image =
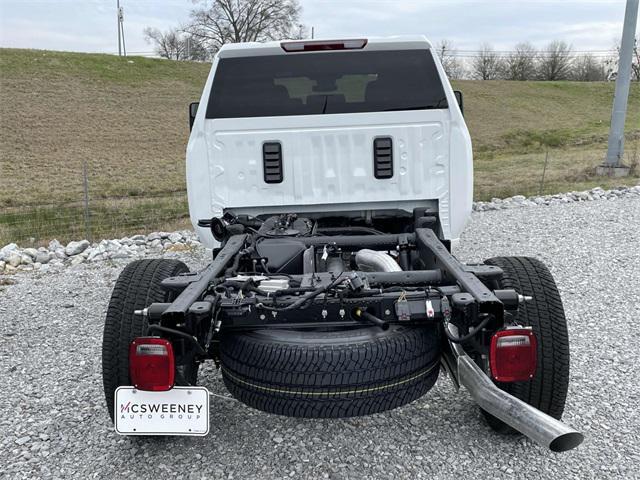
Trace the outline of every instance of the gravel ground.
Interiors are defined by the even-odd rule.
[[[565,420],[586,434],[585,443],[572,452],[554,455],[524,438],[497,436],[487,428],[466,391],[457,394],[444,375],[433,390],[423,398],[398,410],[367,417],[335,421],[300,420],[263,414],[230,399],[213,398],[211,434],[207,437],[141,440],[119,437],[112,429],[105,409],[101,381],[100,350],[104,316],[111,288],[123,264],[78,265],[53,274],[25,273],[10,277],[17,283],[0,288],[0,466],[0,477],[13,478],[239,478],[320,478],[343,479],[366,478],[638,478],[640,463],[640,368],[635,328],[640,308],[640,198],[475,213],[456,253],[464,260],[477,261],[496,255],[533,255],[548,262],[560,286],[569,320],[572,352],[571,382]],[[219,374],[210,368],[202,382],[215,394],[227,395]],[[185,258],[192,268],[206,263],[204,252]]]

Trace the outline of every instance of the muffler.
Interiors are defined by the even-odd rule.
[[[457,357],[458,383],[466,388],[479,406],[488,412],[528,437],[537,443],[555,452],[567,451],[576,447],[582,443],[584,436],[574,429],[513,396],[499,389],[491,380],[462,349],[459,345],[451,345]]]

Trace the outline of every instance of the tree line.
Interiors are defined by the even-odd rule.
[[[463,79],[495,80],[499,79],[520,81],[529,80],[555,81],[560,80],[585,81],[603,81],[616,79],[618,57],[617,47],[606,54],[586,52],[574,52],[571,45],[561,40],[553,40],[542,49],[538,49],[528,42],[519,43],[510,51],[497,51],[489,44],[484,44],[471,55],[459,52],[450,41],[444,40],[435,45],[444,68],[450,78]],[[637,38],[633,49],[632,80],[640,82],[640,53]]]
[[[194,6],[186,24],[163,32],[155,28],[147,27],[144,32],[147,41],[152,44],[157,55],[166,59],[201,61],[210,60],[221,46],[228,43],[247,42],[258,42],[283,39],[297,39],[309,37],[307,28],[300,23],[301,7],[298,0],[194,0]],[[479,50],[471,52],[459,51],[449,40],[442,40],[435,45],[444,68],[450,78],[457,79],[504,80],[548,80],[601,81],[614,79],[617,69],[617,54],[612,50],[610,55],[574,51],[571,45],[561,40],[554,40],[540,50],[527,42],[517,44],[510,51],[497,51],[489,44],[482,44]],[[640,81],[640,54],[636,38],[632,72],[633,80]]]

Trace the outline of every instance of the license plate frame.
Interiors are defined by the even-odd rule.
[[[132,436],[140,435],[149,436],[206,436],[209,432],[210,395],[207,387],[193,386],[185,387],[177,386],[168,391],[156,392],[139,390],[132,386],[119,386],[114,393],[115,403],[114,427],[116,432],[121,435]]]

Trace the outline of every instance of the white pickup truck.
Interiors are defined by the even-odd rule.
[[[198,385],[199,364],[213,359],[232,395],[247,405],[273,414],[317,418],[337,418],[382,412],[417,400],[434,385],[441,369],[472,394],[492,429],[503,432],[515,429],[557,452],[580,445],[583,435],[560,422],[568,386],[569,353],[566,321],[558,290],[547,268],[535,258],[497,257],[480,264],[461,264],[451,253],[451,243],[458,239],[470,214],[472,198],[472,148],[462,109],[462,93],[453,91],[434,50],[425,37],[397,37],[380,39],[310,40],[225,45],[216,56],[199,103],[190,105],[191,134],[187,150],[187,184],[191,219],[202,241],[214,251],[209,266],[191,273],[183,262],[165,259],[136,261],[128,265],[117,280],[107,313],[103,344],[103,380],[108,410],[118,432],[127,435],[205,435],[216,412],[206,388]]]

